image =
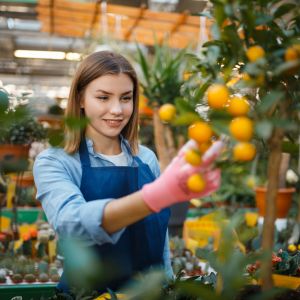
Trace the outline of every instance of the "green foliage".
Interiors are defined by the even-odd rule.
[[[20,144],[18,145],[30,144],[35,141],[43,141],[46,137],[46,131],[42,125],[36,121],[31,117],[26,117],[18,122],[12,123],[10,127],[7,127],[0,139],[0,143],[7,144]]]
[[[192,56],[193,64],[192,72],[198,72],[201,76],[199,85],[194,94],[199,91],[199,103],[205,103],[205,97],[204,93],[209,85],[214,82],[227,83],[232,77],[236,77],[246,73],[250,76],[250,80],[241,80],[231,88],[232,92],[243,93],[252,103],[251,117],[258,123],[256,127],[257,138],[268,139],[273,129],[280,126],[285,132],[287,138],[299,134],[299,114],[300,108],[299,101],[300,97],[299,80],[300,69],[299,61],[286,62],[284,57],[286,49],[292,45],[300,43],[299,37],[300,27],[300,6],[295,3],[285,3],[279,0],[263,1],[223,0],[225,1],[213,1],[214,8],[210,15],[216,22],[212,28],[213,39],[204,44],[202,52],[197,59]],[[258,44],[265,50],[265,57],[251,63],[246,56],[247,48]],[[214,124],[218,124],[219,116],[210,116]],[[287,114],[280,113],[282,105],[286,107]],[[217,129],[227,124],[223,121]]]
[[[48,113],[54,115],[63,115],[64,113],[64,111],[59,105],[55,104],[51,106],[50,106],[48,110]]]
[[[18,97],[8,94],[3,88],[0,91],[0,144],[24,144],[28,145],[35,141],[40,141],[46,139],[46,131],[41,124],[40,124],[34,119],[30,110],[26,104],[24,104],[25,96]],[[14,105],[10,103],[14,101]]]
[[[161,46],[155,45],[153,56],[146,56],[137,45],[137,54],[138,52],[137,60],[141,68],[142,74],[141,83],[144,95],[149,99],[149,103],[153,105],[154,101],[160,105],[166,103],[173,103],[180,94],[180,88],[183,82],[182,76],[184,61],[184,57],[186,50],[182,50],[176,53],[166,46]]]
[[[280,274],[284,275],[295,276],[299,275],[300,255],[300,251],[295,251],[295,253],[290,253],[286,251],[280,250],[277,255],[283,260],[274,266],[274,273]]]
[[[251,172],[251,164],[241,164],[233,163],[229,160],[227,161],[222,162],[222,184],[218,190],[207,199],[211,201],[220,201],[229,204],[229,209],[234,210],[238,207],[251,206],[252,208],[255,204],[254,199],[254,194],[253,187],[248,183],[249,179],[249,175]]]

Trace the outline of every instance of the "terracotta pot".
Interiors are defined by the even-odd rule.
[[[22,145],[4,144],[0,144],[0,163],[3,170],[8,173],[15,172],[25,171],[27,169],[28,165],[28,157],[30,145]]]
[[[21,176],[19,177],[15,174],[12,175],[12,179],[16,182],[19,187],[25,188],[34,186],[34,179],[32,173],[26,173],[26,172]]]
[[[5,144],[1,144],[0,147],[0,160],[14,160],[22,158],[27,158],[28,156],[30,146],[28,145],[23,145]]]
[[[278,190],[276,201],[276,212],[277,210],[276,217],[279,218],[286,218],[287,215],[291,206],[292,200],[292,196],[295,191],[295,188],[282,188]],[[267,188],[265,187],[257,187],[255,188],[256,196],[256,207],[257,205],[259,215],[263,217],[265,214],[265,203]]]

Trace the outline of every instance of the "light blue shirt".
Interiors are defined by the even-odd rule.
[[[125,229],[124,228],[110,235],[103,229],[102,224],[103,211],[107,203],[114,199],[99,199],[92,201],[86,202],[80,190],[82,171],[79,153],[78,152],[72,155],[67,154],[62,148],[48,148],[38,155],[33,166],[33,173],[37,191],[36,197],[40,201],[49,222],[53,227],[59,236],[70,237],[78,239],[87,246],[98,244],[110,243],[114,244],[118,241]],[[138,156],[144,163],[148,165],[156,178],[160,175],[160,171],[157,159],[153,151],[144,146],[139,145],[139,149]],[[94,152],[92,140],[87,140],[89,154],[92,167],[110,166],[114,164],[107,160],[99,154]],[[173,277],[173,273],[170,261],[169,240],[167,232],[163,256],[166,273],[169,278]],[[121,137],[121,149],[126,155],[129,167],[136,163],[133,159],[128,142]]]

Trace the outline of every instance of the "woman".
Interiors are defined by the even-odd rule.
[[[108,288],[117,290],[136,273],[154,266],[164,266],[168,275],[172,276],[169,254],[167,228],[170,211],[168,207],[173,204],[209,194],[217,189],[220,183],[220,172],[211,168],[211,164],[218,154],[220,149],[208,152],[204,157],[202,166],[195,168],[185,163],[184,154],[186,150],[195,146],[193,142],[186,144],[161,176],[159,176],[159,167],[155,154],[147,148],[138,144],[138,81],[135,72],[130,64],[123,56],[107,51],[100,51],[92,54],[83,60],[74,77],[65,116],[81,118],[85,117],[90,120],[85,129],[80,131],[66,127],[65,149],[49,148],[39,155],[34,164],[34,175],[37,188],[37,197],[41,202],[48,219],[61,239],[73,238],[81,241],[87,247],[95,250],[101,259],[105,268],[116,273],[97,283],[96,290],[104,291]],[[203,172],[206,183],[205,191],[196,194],[189,192],[185,184],[188,176],[199,171]],[[58,287],[66,293],[70,290],[64,274]]]

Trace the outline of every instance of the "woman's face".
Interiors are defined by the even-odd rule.
[[[86,117],[90,119],[90,123],[88,124],[86,133],[91,139],[108,138],[117,138],[128,122],[133,112],[133,83],[130,77],[125,74],[121,73],[116,75],[105,75],[98,78],[89,83],[86,88],[81,105],[85,112]]]

